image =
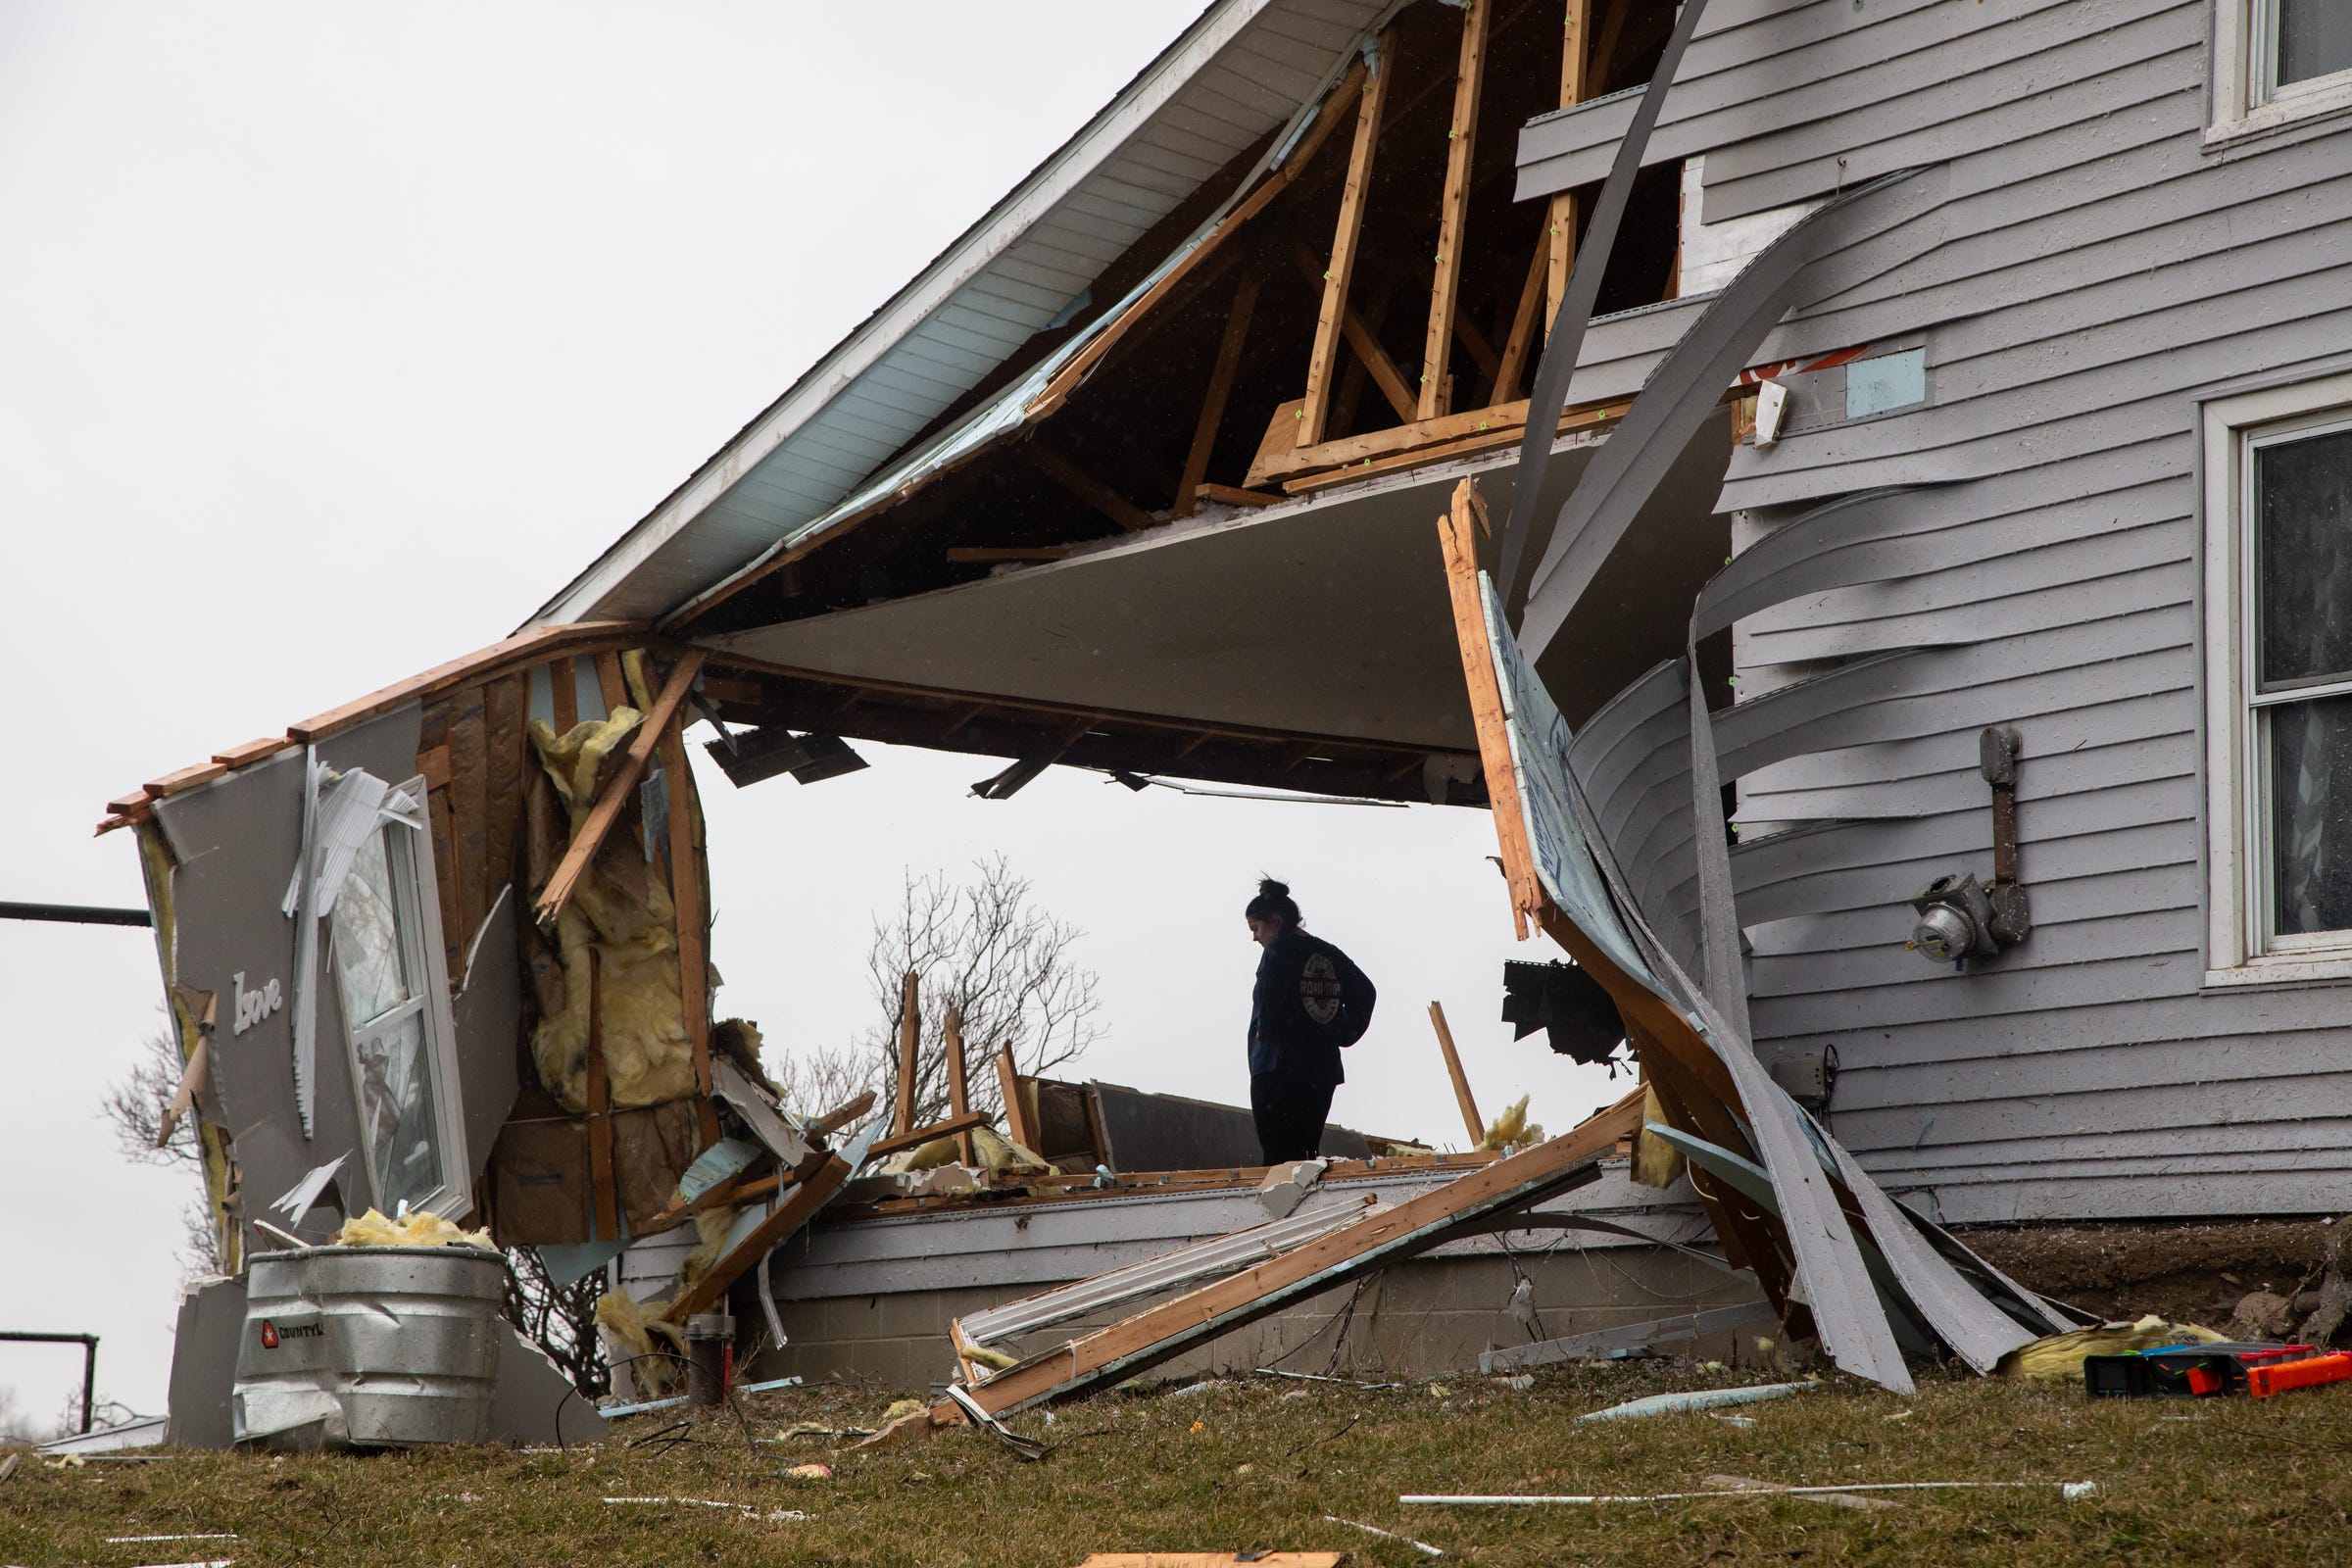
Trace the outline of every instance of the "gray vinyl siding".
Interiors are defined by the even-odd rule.
[[[1838,499],[1907,485],[1774,570],[1734,630],[1741,703],[1717,716],[1717,741],[1747,833],[1732,857],[1762,1054],[1835,1046],[1842,1067],[1829,1124],[1882,1181],[1957,1220],[2314,1211],[2352,1206],[2352,985],[2207,986],[2198,397],[2244,376],[2339,368],[2352,350],[2352,119],[2207,151],[2209,0],[1717,0],[1674,82],[1648,161],[1702,157],[1708,221],[1808,201],[1885,172],[1919,168],[1920,200],[1818,263],[1761,360],[1925,345],[1927,402],[1864,420],[1842,418],[1842,370],[1793,376],[1793,429],[1772,448],[1734,451],[1719,503],[1754,541]],[[1934,968],[1904,948],[1912,895],[1939,873],[1989,869],[1988,791],[1976,770],[1976,731],[1997,722],[2023,730],[2018,820],[2036,927],[2028,942],[1970,973]],[[1636,892],[1668,938],[1689,927],[1696,894],[1668,818],[1689,775],[1656,681],[1629,692],[1580,736],[1594,807],[1617,830],[1635,822],[1639,790],[1659,791]],[[1626,94],[1534,122],[1520,143],[1520,191],[1526,197],[1600,179],[1633,104]]]

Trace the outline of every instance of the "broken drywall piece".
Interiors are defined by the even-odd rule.
[[[1294,1211],[1318,1183],[1329,1166],[1329,1160],[1315,1158],[1296,1161],[1272,1167],[1257,1189],[1258,1199],[1274,1218],[1282,1218]]]

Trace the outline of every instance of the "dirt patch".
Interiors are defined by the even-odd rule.
[[[2296,1299],[2298,1314],[2313,1309],[2333,1227],[2352,1221],[2285,1220],[2278,1221],[2165,1222],[1981,1228],[1965,1231],[1966,1244],[2026,1286],[2110,1319],[2148,1314],[2224,1329],[2240,1299],[2258,1290]]]

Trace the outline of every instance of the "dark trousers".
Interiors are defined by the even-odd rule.
[[[1264,1073],[1251,1076],[1251,1109],[1264,1162],[1269,1165],[1317,1157],[1335,1087],[1279,1073]]]

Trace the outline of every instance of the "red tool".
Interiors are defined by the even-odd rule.
[[[2248,1392],[2255,1397],[2267,1397],[2298,1388],[2311,1387],[2352,1380],[2352,1353],[2336,1352],[2306,1359],[2247,1368]]]

